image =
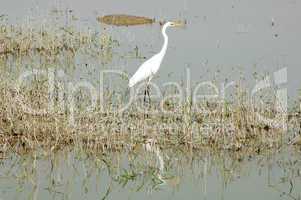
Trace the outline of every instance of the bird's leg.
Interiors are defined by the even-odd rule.
[[[148,88],[148,84],[147,82],[146,87],[144,93],[144,118],[148,118],[148,115],[146,109],[146,97],[148,93],[149,95]]]
[[[150,88],[148,84],[147,87],[147,93],[149,102],[149,106],[151,106],[151,102],[150,93]]]
[[[144,106],[146,103],[146,99],[147,91],[147,87],[144,92]]]
[[[149,107],[151,107],[151,103],[150,92],[150,87],[149,87],[151,79],[153,78],[153,75],[151,75],[148,80],[146,88],[147,89],[147,93],[149,102]]]

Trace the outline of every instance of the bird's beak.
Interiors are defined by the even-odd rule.
[[[179,27],[184,28],[186,24],[186,21],[176,21],[175,23],[174,21],[175,27]]]

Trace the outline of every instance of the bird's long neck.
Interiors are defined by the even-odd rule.
[[[165,26],[162,28],[162,34],[164,38],[164,43],[162,48],[159,54],[163,54],[161,55],[164,56],[167,50],[168,44],[168,37],[166,33],[166,30],[168,26],[167,25],[163,25]]]

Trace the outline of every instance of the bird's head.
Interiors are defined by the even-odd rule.
[[[178,21],[170,21],[166,23],[168,25],[166,26],[173,27],[182,27],[186,24],[185,23]]]

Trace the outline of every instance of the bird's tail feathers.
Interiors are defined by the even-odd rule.
[[[132,77],[129,81],[129,82],[128,86],[131,87],[132,87],[136,84],[136,80],[135,82],[134,77]]]

